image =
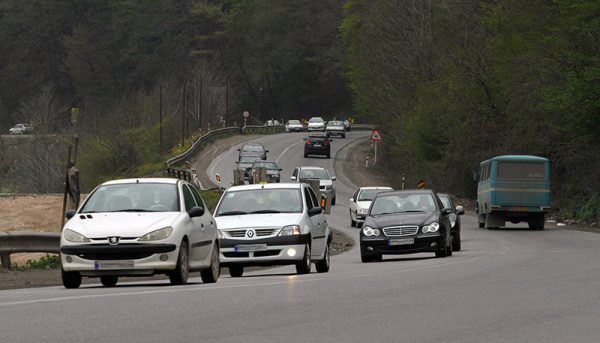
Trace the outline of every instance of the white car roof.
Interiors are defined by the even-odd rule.
[[[269,183],[265,184],[255,184],[245,185],[231,186],[226,190],[227,192],[232,191],[247,190],[270,189],[293,189],[302,187],[302,183]]]
[[[319,166],[302,166],[297,168],[307,170],[327,170],[326,168]]]
[[[180,179],[172,178],[128,178],[130,179],[125,179],[113,180],[105,182],[101,185],[125,184],[130,183],[137,183],[135,182],[144,183],[157,183],[172,184],[176,184],[179,180]]]
[[[388,186],[364,186],[366,187],[361,187],[358,189],[362,190],[379,189],[386,189],[393,190],[393,188]]]

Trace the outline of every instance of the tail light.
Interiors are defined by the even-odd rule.
[[[311,140],[307,140],[306,143],[306,145],[312,145],[312,141]]]

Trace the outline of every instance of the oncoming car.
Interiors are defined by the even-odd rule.
[[[404,254],[424,252],[434,252],[436,257],[442,257],[451,256],[453,251],[452,246],[451,225],[448,217],[451,212],[449,208],[444,208],[442,203],[436,194],[430,190],[406,190],[381,193],[376,196],[371,205],[363,227],[360,232],[360,250],[362,262],[380,261],[383,254]]]
[[[307,184],[293,183],[268,184],[233,186],[227,189],[221,198],[215,211],[215,219],[219,228],[219,234],[221,265],[229,267],[229,272],[232,277],[241,277],[245,267],[252,266],[279,265],[295,265],[298,274],[310,273],[312,262],[316,265],[317,272],[327,272],[330,267],[330,253],[332,236],[321,208],[312,189]]]
[[[308,121],[307,130],[310,131],[325,131],[326,125],[326,123],[322,117],[313,117]]]
[[[62,230],[60,248],[63,285],[67,288],[79,288],[83,277],[99,277],[103,286],[115,286],[120,276],[144,276],[156,274],[167,274],[172,284],[186,284],[190,271],[199,271],[204,283],[213,283],[218,280],[220,273],[219,251],[216,224],[199,193],[192,185],[183,180],[162,178],[141,178],[110,181],[102,184],[93,190],[78,211],[69,211],[67,215],[68,221]]]
[[[326,129],[326,133],[331,136],[339,136],[343,138],[345,138],[346,134],[346,130],[342,121],[331,121],[327,123]]]
[[[334,185],[334,181],[336,181],[336,177],[331,175],[327,169],[323,167],[317,166],[299,166],[301,167],[296,167],[290,179],[295,182],[304,182],[312,179],[319,180],[319,189],[320,193],[329,195],[331,199],[331,205],[335,205],[336,201],[336,190]]]
[[[285,131],[288,132],[301,132],[305,131],[305,127],[304,126],[300,120],[288,120],[285,125]]]
[[[367,214],[372,201],[376,195],[382,192],[393,191],[392,187],[381,186],[383,187],[374,186],[369,187],[360,187],[355,193],[353,197],[349,199],[350,203],[350,207],[349,209],[350,215],[351,227],[358,227],[364,220]]]
[[[454,251],[461,251],[461,220],[460,216],[464,215],[465,212],[463,207],[459,205],[455,206],[451,194],[443,193],[438,193],[438,195],[443,204],[445,208],[451,209],[452,211],[449,215],[449,219],[451,224],[452,230],[451,228],[453,240],[452,243]]]

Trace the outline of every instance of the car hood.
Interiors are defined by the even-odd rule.
[[[378,228],[393,226],[406,225],[416,225],[421,226],[430,221],[434,220],[438,217],[437,212],[433,213],[428,213],[425,212],[421,213],[401,213],[386,215],[382,215],[374,217],[372,216],[368,216],[365,225],[372,226]]]
[[[89,238],[102,238],[110,236],[129,237],[140,237],[154,230],[173,225],[176,220],[181,214],[181,212],[113,212],[109,213],[96,213],[86,214],[86,219],[81,219],[79,214],[72,218],[64,227],[77,232]],[[87,218],[88,215],[93,218]]]
[[[320,179],[319,182],[320,182],[320,186],[331,186],[333,185],[333,181],[326,179]]]
[[[272,214],[250,214],[242,215],[220,216],[214,218],[217,224],[218,229],[223,230],[248,227],[283,227],[287,225],[291,225],[298,224],[302,215],[301,213],[274,213]]]
[[[372,201],[357,201],[357,204],[358,208],[367,209],[370,207]]]
[[[308,126],[325,126],[325,124],[321,122],[315,122],[311,123],[308,123]]]

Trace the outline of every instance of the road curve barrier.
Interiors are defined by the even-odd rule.
[[[38,232],[16,231],[10,231],[8,232],[0,232],[0,258],[2,268],[10,269],[10,255],[14,253],[25,253],[29,252],[42,253],[60,253],[60,232]]]

